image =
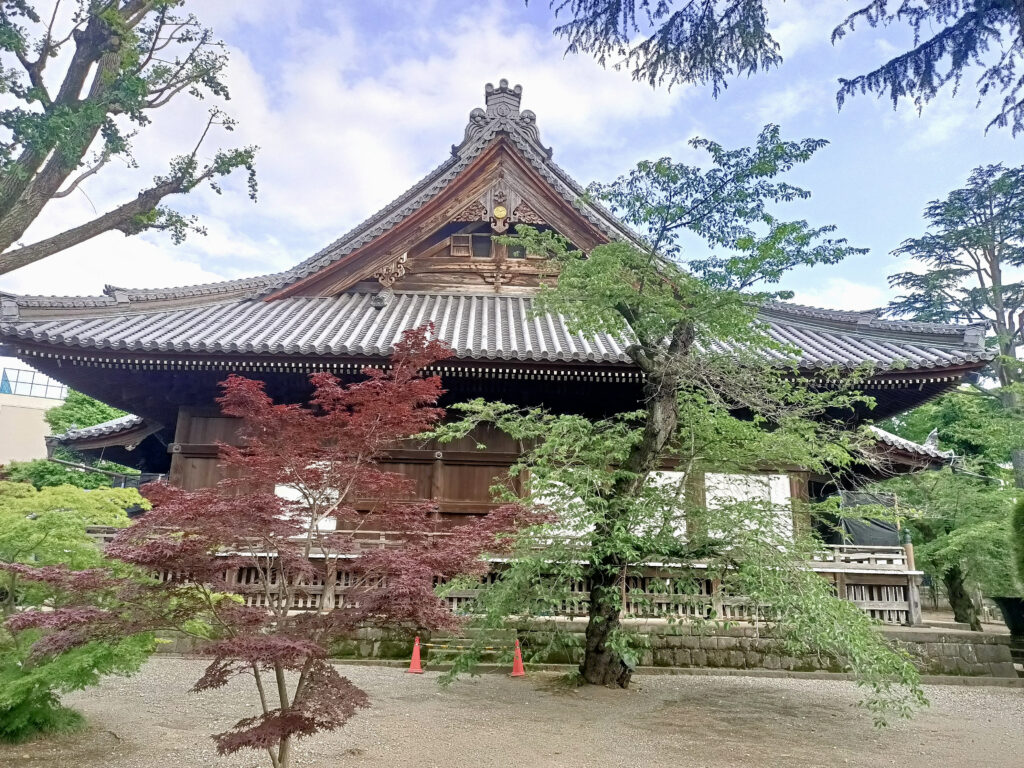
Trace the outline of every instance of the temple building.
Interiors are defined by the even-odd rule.
[[[521,87],[486,86],[485,108],[472,110],[464,134],[444,162],[391,203],[327,247],[283,273],[178,288],[136,289],[108,286],[100,296],[62,297],[0,294],[0,340],[2,351],[67,384],[133,415],[57,437],[54,442],[160,474],[186,489],[211,485],[218,480],[216,441],[231,442],[235,424],[217,413],[218,382],[233,372],[263,380],[274,399],[295,402],[308,395],[308,372],[326,370],[352,378],[366,365],[384,362],[402,331],[430,322],[456,354],[437,366],[451,403],[478,396],[594,415],[614,413],[638,401],[641,375],[618,340],[610,336],[583,337],[570,333],[562,317],[532,314],[531,300],[550,273],[543,262],[492,240],[521,223],[557,231],[583,252],[611,240],[635,240],[637,235],[599,204],[580,199],[584,189],[553,161],[553,151],[542,143],[535,114],[520,108]],[[869,312],[826,310],[779,302],[761,311],[775,338],[800,350],[799,369],[812,380],[833,367],[850,370],[867,363],[874,372],[864,389],[878,404],[856,415],[862,421],[879,420],[907,410],[954,387],[989,361],[981,327],[884,320]],[[487,487],[515,458],[515,445],[492,435],[486,452],[475,451],[472,444],[395,452],[393,465],[416,478],[421,496],[436,499],[444,516],[484,513],[492,506]],[[917,577],[899,546],[848,558],[838,545],[833,562],[814,565],[836,581],[838,590],[886,622],[913,622],[913,586]],[[837,489],[804,471],[759,472],[774,499],[817,498]],[[904,469],[947,463],[950,455],[879,432],[879,453]]]

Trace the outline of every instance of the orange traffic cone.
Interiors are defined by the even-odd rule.
[[[415,638],[410,666],[406,672],[416,674],[423,674],[423,670],[421,666],[421,659],[420,640],[417,635]]]
[[[513,677],[518,677],[525,676],[525,671],[523,663],[519,641],[518,638],[515,642],[513,664],[513,669],[510,676]]]

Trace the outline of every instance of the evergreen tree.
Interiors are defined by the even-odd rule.
[[[568,42],[568,51],[591,53],[599,62],[629,69],[635,79],[656,85],[710,84],[715,97],[733,79],[781,64],[783,52],[769,31],[772,2],[763,0],[549,0],[562,22],[554,31]],[[913,33],[913,48],[897,55],[866,74],[841,79],[837,99],[841,108],[846,98],[863,92],[889,96],[894,105],[909,99],[920,109],[944,88],[954,93],[965,77],[976,69],[979,100],[990,94],[1004,99],[989,126],[1011,127],[1014,135],[1024,129],[1024,78],[1019,75],[1024,47],[1024,8],[1018,0],[873,0],[847,16],[831,33],[833,43],[853,32],[859,22],[872,27],[900,27]]]

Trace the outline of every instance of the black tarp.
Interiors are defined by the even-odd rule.
[[[838,517],[825,518],[817,521],[818,533],[827,545],[851,544],[865,546],[900,546],[899,532],[894,523],[884,520]]]

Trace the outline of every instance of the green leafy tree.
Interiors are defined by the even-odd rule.
[[[79,429],[103,423],[126,415],[125,412],[110,406],[73,389],[69,389],[66,398],[62,404],[46,411],[45,418],[51,429],[52,434],[57,435],[65,433],[71,429]]]
[[[770,33],[770,10],[782,4],[761,0],[550,0],[549,5],[563,21],[554,31],[568,42],[568,51],[593,54],[600,63],[628,69],[635,79],[657,85],[710,84],[715,97],[735,78],[780,65],[783,50]],[[871,27],[895,27],[911,32],[914,47],[893,57],[868,73],[840,80],[837,98],[840,108],[849,96],[868,93],[888,96],[895,105],[906,99],[921,108],[945,89],[954,94],[966,76],[979,72],[976,84],[980,100],[990,95],[1004,98],[989,126],[1011,127],[1014,135],[1024,129],[1024,80],[1019,73],[1024,52],[1024,9],[1018,0],[872,0],[848,15],[831,33],[833,43],[854,32],[858,24]]]
[[[58,694],[95,684],[105,674],[129,674],[137,669],[154,647],[154,636],[142,633],[116,642],[93,643],[53,656],[37,657],[30,650],[41,634],[38,630],[17,631],[6,623],[25,608],[60,607],[76,598],[50,585],[19,580],[18,566],[40,567],[60,565],[76,571],[100,568],[105,564],[97,544],[86,532],[87,525],[127,526],[126,508],[147,504],[135,490],[106,488],[88,491],[70,486],[50,487],[38,491],[28,484],[0,481],[0,739],[17,740],[37,732],[76,725],[82,718],[60,706]]]
[[[965,187],[953,191],[943,199],[930,202],[924,211],[929,227],[923,236],[906,240],[893,254],[908,257],[926,269],[905,271],[890,276],[890,285],[905,292],[888,306],[891,313],[920,321],[971,322],[982,324],[993,333],[988,342],[999,350],[992,367],[1000,385],[999,389],[977,389],[977,393],[997,400],[1007,413],[1000,423],[1002,431],[979,435],[982,440],[1001,447],[995,451],[1002,455],[1002,440],[1012,435],[1016,442],[1007,455],[1014,465],[1017,487],[1024,487],[1024,444],[1019,427],[1009,428],[1021,419],[1022,368],[1017,351],[1024,339],[1024,284],[1013,275],[1024,263],[1024,166],[1008,168],[998,164],[974,168]],[[974,455],[978,452],[968,446],[965,455]],[[947,421],[943,428],[954,429]]]
[[[974,594],[980,592],[991,596],[1016,594],[1020,589],[1013,574],[1010,512],[1016,492],[1004,467],[1016,447],[1024,443],[1024,419],[1017,411],[1006,408],[1001,400],[980,388],[963,387],[896,418],[885,426],[908,439],[923,442],[931,435],[942,448],[954,451],[958,458],[956,468],[933,473],[895,477],[879,484],[879,490],[897,494],[913,535],[918,564],[944,586],[956,620],[970,625],[975,630],[982,629]]]
[[[907,515],[906,523],[913,535],[917,565],[942,583],[956,620],[968,624],[976,631],[982,630],[975,593],[998,596],[1015,594],[1019,591],[1014,578],[1009,514],[1013,503],[1013,487],[994,478],[983,478],[945,469],[939,472],[897,477],[881,484],[885,491],[897,493],[902,514]]]
[[[72,194],[80,185],[117,157],[132,165],[131,138],[153,121],[153,113],[185,93],[197,98],[229,98],[223,75],[228,60],[224,46],[194,15],[181,12],[185,0],[77,0],[45,8],[39,3],[22,0],[0,4],[0,87],[10,105],[0,111],[0,122],[7,136],[0,144],[0,275],[114,230],[130,235],[149,230],[166,230],[179,243],[189,230],[202,231],[195,217],[185,216],[163,205],[166,197],[187,193],[206,183],[219,193],[219,181],[239,168],[248,173],[250,195],[255,197],[254,147],[199,153],[203,143],[215,125],[231,131],[234,122],[218,108],[213,108],[205,125],[197,126],[198,141],[189,151],[170,160],[168,170],[130,200],[82,224],[28,245],[18,242],[51,200]]]
[[[1012,536],[1014,548],[1016,576],[1020,584],[1024,586],[1024,499],[1019,499],[1014,506],[1012,516]]]
[[[111,487],[110,476],[100,473],[77,470],[46,460],[41,459],[27,462],[12,462],[0,469],[0,477],[11,482],[30,484],[37,489],[66,485],[87,489]]]
[[[847,465],[859,441],[828,413],[847,413],[862,399],[843,385],[825,393],[806,388],[793,365],[776,362],[792,352],[773,342],[757,316],[759,306],[782,292],[750,289],[777,282],[790,268],[835,262],[857,249],[828,236],[833,229],[777,218],[774,205],[809,194],[776,178],[810,158],[823,142],[782,140],[776,127],[768,126],[751,149],[730,150],[701,139],[693,143],[711,154],[710,169],[693,168],[664,159],[644,164],[610,185],[594,185],[590,191],[645,234],[643,243],[614,242],[596,247],[584,257],[558,235],[521,226],[507,242],[552,259],[558,268],[558,284],[541,292],[537,309],[566,316],[575,332],[606,332],[627,340],[628,354],[644,374],[643,392],[634,410],[599,420],[477,401],[460,406],[464,417],[436,433],[442,440],[462,438],[482,423],[492,423],[527,447],[511,474],[530,473],[529,502],[557,513],[557,521],[527,542],[493,589],[485,590],[480,603],[490,617],[551,615],[586,583],[588,614],[580,674],[585,683],[627,686],[640,640],[621,620],[632,580],[644,578],[646,564],[671,562],[682,568],[663,581],[674,585],[672,604],[691,590],[687,567],[699,560],[719,577],[725,591],[747,596],[752,612],[767,611],[780,638],[792,648],[833,654],[859,673],[875,694],[869,700],[880,720],[890,708],[902,713],[921,697],[915,669],[906,657],[890,650],[862,613],[830,596],[827,583],[806,569],[806,558],[816,545],[802,532],[790,535],[789,515],[765,500],[710,499],[703,491],[702,472],[750,472],[762,467],[797,465],[822,471]],[[702,237],[712,253],[688,260],[679,237],[684,233]],[[665,483],[665,470],[679,473]]]

